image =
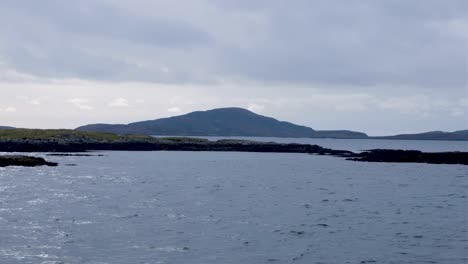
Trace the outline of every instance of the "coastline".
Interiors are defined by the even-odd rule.
[[[80,132],[69,130],[37,130],[18,129],[0,132],[0,152],[26,152],[30,153],[39,152],[64,153],[72,153],[94,151],[188,151],[241,152],[280,153],[298,153],[322,155],[326,155],[343,158],[354,161],[369,162],[420,163],[439,164],[457,164],[468,165],[468,152],[426,152],[411,150],[377,149],[364,151],[358,153],[346,150],[339,150],[322,147],[318,145],[291,143],[261,142],[246,140],[223,139],[215,141],[200,138],[178,137],[127,136],[106,133],[90,132]]]

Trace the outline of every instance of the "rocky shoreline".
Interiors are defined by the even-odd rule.
[[[451,152],[429,153],[419,151],[379,149],[356,153],[345,150],[334,150],[316,145],[304,144],[287,144],[271,142],[261,142],[242,140],[226,140],[210,141],[206,139],[178,137],[157,138],[148,136],[121,136],[113,134],[89,132],[81,132],[62,130],[55,131],[45,130],[10,130],[3,135],[0,131],[0,152],[32,152],[75,153],[93,151],[209,151],[242,152],[285,153],[300,153],[335,156],[354,161],[371,162],[421,163],[440,164],[459,164],[468,165],[468,152]],[[56,156],[66,156],[70,155],[83,156],[89,156],[89,154],[52,154]]]
[[[46,154],[49,156],[102,156],[101,154],[97,155],[88,154],[80,152],[97,151],[207,151],[230,152],[250,152],[273,153],[302,153],[309,154],[326,155],[345,158],[348,160],[366,162],[420,163],[439,164],[457,164],[468,165],[468,152],[440,152],[432,153],[410,150],[375,149],[357,153],[345,150],[334,150],[316,145],[300,144],[285,144],[266,142],[237,141],[237,140],[222,141],[184,142],[168,142],[164,141],[158,142],[126,142],[104,143],[77,143],[63,144],[39,142],[35,143],[27,142],[22,143],[18,142],[0,142],[0,151],[5,152],[67,152],[61,153]],[[2,166],[1,161],[9,158],[12,162],[16,162],[21,159],[12,159],[12,157],[27,157],[25,156],[3,156],[0,162],[0,166]],[[42,161],[38,161],[39,165],[50,165],[46,164]],[[28,167],[29,161],[24,163]]]
[[[54,162],[49,162],[42,158],[38,157],[27,156],[21,155],[7,155],[5,156],[0,156],[0,167],[13,166],[23,166],[27,167],[46,166],[56,166],[59,164]]]
[[[468,152],[442,152],[430,153],[412,150],[402,150],[380,149],[374,149],[351,155],[347,160],[370,162],[382,162],[405,163],[417,163],[440,164],[455,164],[468,165]]]

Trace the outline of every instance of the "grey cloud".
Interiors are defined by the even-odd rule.
[[[9,68],[22,73],[49,78],[74,78],[116,81],[154,81],[170,83],[197,79],[187,68],[188,63],[179,59],[183,55],[190,59],[192,51],[211,41],[208,34],[181,20],[176,19],[139,17],[126,14],[124,10],[115,8],[101,1],[13,1],[8,0],[0,2],[0,23],[6,25],[12,23],[12,27],[1,27],[0,32],[0,67]],[[170,65],[170,72],[166,70]]]
[[[14,1],[6,0],[5,4],[10,7],[9,11],[17,12],[28,16],[33,20],[39,20],[61,31],[61,34],[74,33],[79,34],[128,40],[150,45],[176,47],[189,47],[192,45],[200,45],[209,41],[209,36],[201,30],[181,20],[173,19],[144,18],[128,15],[125,11],[114,7],[102,1],[83,0],[79,1],[57,1],[53,0],[33,1]],[[164,10],[155,10],[155,12],[160,12]]]
[[[462,29],[468,25],[468,2],[461,0],[388,1],[384,0],[344,1],[268,1],[264,0],[252,1],[199,1],[199,7],[189,12],[177,6],[185,2],[163,1],[116,1],[122,5],[113,5],[114,1],[95,0],[69,1],[22,1],[4,0],[0,5],[0,23],[15,25],[0,29],[0,62],[9,67],[27,74],[61,78],[71,77],[115,81],[127,80],[172,83],[199,83],[214,82],[219,79],[238,79],[257,82],[307,85],[380,87],[399,86],[438,89],[443,88],[460,94],[466,91],[468,33]],[[176,13],[167,16],[163,8],[147,11],[149,4],[163,2]],[[126,11],[122,6],[131,6],[145,14],[155,13],[151,16]],[[452,23],[461,23],[460,28],[452,28]]]
[[[251,78],[260,78],[265,81],[271,80],[319,84],[390,85],[400,85],[430,87],[461,87],[466,86],[468,39],[461,36],[448,34],[445,24],[455,19],[463,19],[468,27],[468,17],[466,13],[467,2],[457,1],[412,1],[406,5],[401,1],[340,1],[340,5],[330,5],[338,1],[295,1],[288,6],[279,1],[274,1],[278,6],[265,4],[263,11],[267,13],[271,22],[269,37],[252,49],[235,50],[228,59],[224,60],[231,71],[240,75],[246,74]]]

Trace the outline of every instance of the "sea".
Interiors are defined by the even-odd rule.
[[[70,263],[105,264],[242,264],[275,263],[333,264],[350,263],[428,263],[459,264],[468,263],[468,166],[402,163],[372,163],[349,161],[342,158],[304,154],[215,152],[150,152],[104,151],[95,153],[103,156],[75,157],[55,157],[42,153],[30,153],[59,163],[59,167],[12,167],[0,168],[0,264],[66,264]],[[242,138],[263,141],[309,143],[331,148],[358,151],[377,148],[400,149],[413,149],[432,152],[447,151],[468,151],[468,142],[325,139]]]

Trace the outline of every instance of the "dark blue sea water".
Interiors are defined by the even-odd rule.
[[[457,264],[468,263],[468,166],[454,165],[372,163],[353,162],[338,158],[303,154],[190,152],[100,152],[103,157],[46,157],[60,163],[59,167],[24,168],[20,167],[0,168],[0,263],[96,263],[157,263],[230,264],[247,263],[449,263]],[[380,141],[401,149],[409,144],[414,148],[435,151],[463,149],[467,144],[458,142],[405,141],[401,143],[390,141]],[[327,140],[334,148],[348,149],[340,145],[354,146],[352,150],[380,147],[371,142]]]

